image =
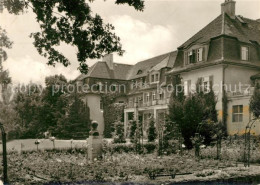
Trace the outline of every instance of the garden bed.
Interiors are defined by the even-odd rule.
[[[241,170],[241,167],[235,167],[235,162],[229,161],[220,161],[205,159],[198,161],[191,155],[187,154],[182,156],[178,155],[174,155],[161,157],[157,157],[155,154],[137,155],[133,153],[123,153],[121,154],[117,153],[105,156],[102,160],[91,163],[87,161],[86,150],[50,150],[48,151],[39,151],[25,152],[20,154],[16,153],[10,153],[8,156],[8,165],[9,179],[12,184],[29,184],[33,183],[40,184],[52,182],[79,182],[94,181],[103,182],[145,182],[149,183],[168,182],[180,182],[200,180],[204,181],[243,176],[244,175],[257,175],[250,171]],[[159,169],[160,169],[166,172],[173,170],[177,173],[193,173],[190,175],[176,176],[174,180],[169,177],[164,177],[153,180],[149,179],[149,171]],[[205,171],[205,169],[215,171],[211,173]],[[260,166],[259,168],[256,172],[260,173]]]

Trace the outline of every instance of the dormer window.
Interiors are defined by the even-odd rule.
[[[150,82],[153,83],[159,82],[160,77],[159,73],[154,73],[150,75]]]
[[[241,48],[241,59],[245,61],[248,61],[249,59],[249,47],[243,46]]]
[[[187,52],[186,57],[186,62],[184,63],[189,64],[190,64],[203,61],[204,59],[203,49],[204,51],[203,47],[200,48],[191,50]]]
[[[138,70],[137,75],[142,74],[144,72],[142,70]]]
[[[195,63],[195,54],[196,56],[195,50],[191,50],[193,51],[189,51],[188,54],[188,64]]]

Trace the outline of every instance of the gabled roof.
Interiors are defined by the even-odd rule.
[[[190,46],[191,44],[196,43],[203,43],[209,41],[213,38],[221,35],[225,35],[235,37],[240,41],[243,42],[250,43],[253,41],[259,42],[257,43],[260,44],[260,24],[257,20],[253,20],[240,16],[236,16],[235,19],[230,18],[226,13],[223,13],[216,18],[197,33],[180,46],[179,48],[185,48]]]
[[[87,77],[99,78],[110,79],[126,80],[128,74],[132,66],[133,65],[114,63],[114,70],[110,70],[107,65],[106,62],[98,62],[89,68],[89,70],[88,74],[84,75],[85,74],[81,74],[76,80],[81,80]]]
[[[180,48],[185,47],[187,47],[194,43],[202,43],[208,41],[212,38],[221,35],[222,29],[222,15],[220,15],[216,18],[202,29],[189,39],[183,44],[180,47]]]
[[[163,68],[172,68],[174,64],[177,55],[177,51],[173,51],[168,53],[151,58],[137,63],[134,65],[130,65],[124,64],[114,63],[114,70],[110,70],[107,65],[106,62],[98,62],[89,68],[89,71],[87,75],[82,74],[77,77],[76,80],[81,80],[88,77],[99,78],[108,79],[129,80],[146,76],[151,69],[155,70],[159,70]]]
[[[143,61],[139,62],[133,66],[129,73],[128,80],[134,79],[147,76],[148,72],[153,68],[157,68],[155,69],[158,70],[165,67],[171,67],[174,65],[175,59],[177,55],[177,51],[173,51],[165,54],[154,57]],[[142,73],[138,73],[141,69]]]

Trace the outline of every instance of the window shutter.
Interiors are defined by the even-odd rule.
[[[203,46],[202,51],[202,61],[206,61],[205,59],[206,57],[205,55],[206,51],[205,53],[205,48]]]
[[[192,50],[192,62],[195,63],[196,61],[196,51],[194,50]]]
[[[187,65],[188,63],[187,57],[188,53],[186,52],[184,52],[184,64]]]
[[[202,77],[198,78],[198,80],[196,86],[196,90],[197,92],[201,92],[202,88],[201,90],[202,86],[202,83],[204,78]]]
[[[213,80],[213,76],[212,74],[209,78],[210,86],[210,90],[212,90],[213,84],[214,80],[213,82],[214,78]]]
[[[203,61],[203,48],[199,48],[198,51],[198,56],[199,54],[198,58],[199,62],[202,61]]]
[[[188,80],[188,92],[190,95],[191,91],[191,80]]]

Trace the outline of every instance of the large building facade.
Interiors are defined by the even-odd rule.
[[[119,90],[123,87],[122,91],[125,96],[119,97],[116,103],[126,103],[124,114],[125,135],[129,136],[130,120],[139,119],[142,123],[145,137],[149,121],[152,117],[158,126],[164,123],[172,90],[172,79],[177,76],[181,78],[184,92],[187,96],[196,90],[196,85],[199,80],[204,90],[208,90],[211,85],[217,97],[217,107],[219,120],[227,119],[227,131],[230,135],[243,133],[249,121],[253,119],[249,109],[249,101],[254,89],[255,85],[260,82],[260,20],[252,20],[235,14],[235,2],[232,0],[226,0],[221,6],[221,14],[215,19],[174,51],[138,63],[134,65],[129,65],[114,63],[112,54],[105,57],[102,62],[98,62],[91,67],[87,75],[81,75],[75,80],[80,84],[94,85],[99,92],[94,92],[86,93],[84,97],[90,108],[91,119],[96,120],[101,124],[100,130],[102,133],[104,126],[104,120],[102,110],[101,94],[100,90],[106,86],[114,86]],[[260,122],[256,122],[251,132],[260,135]],[[228,115],[225,119],[223,115]]]

